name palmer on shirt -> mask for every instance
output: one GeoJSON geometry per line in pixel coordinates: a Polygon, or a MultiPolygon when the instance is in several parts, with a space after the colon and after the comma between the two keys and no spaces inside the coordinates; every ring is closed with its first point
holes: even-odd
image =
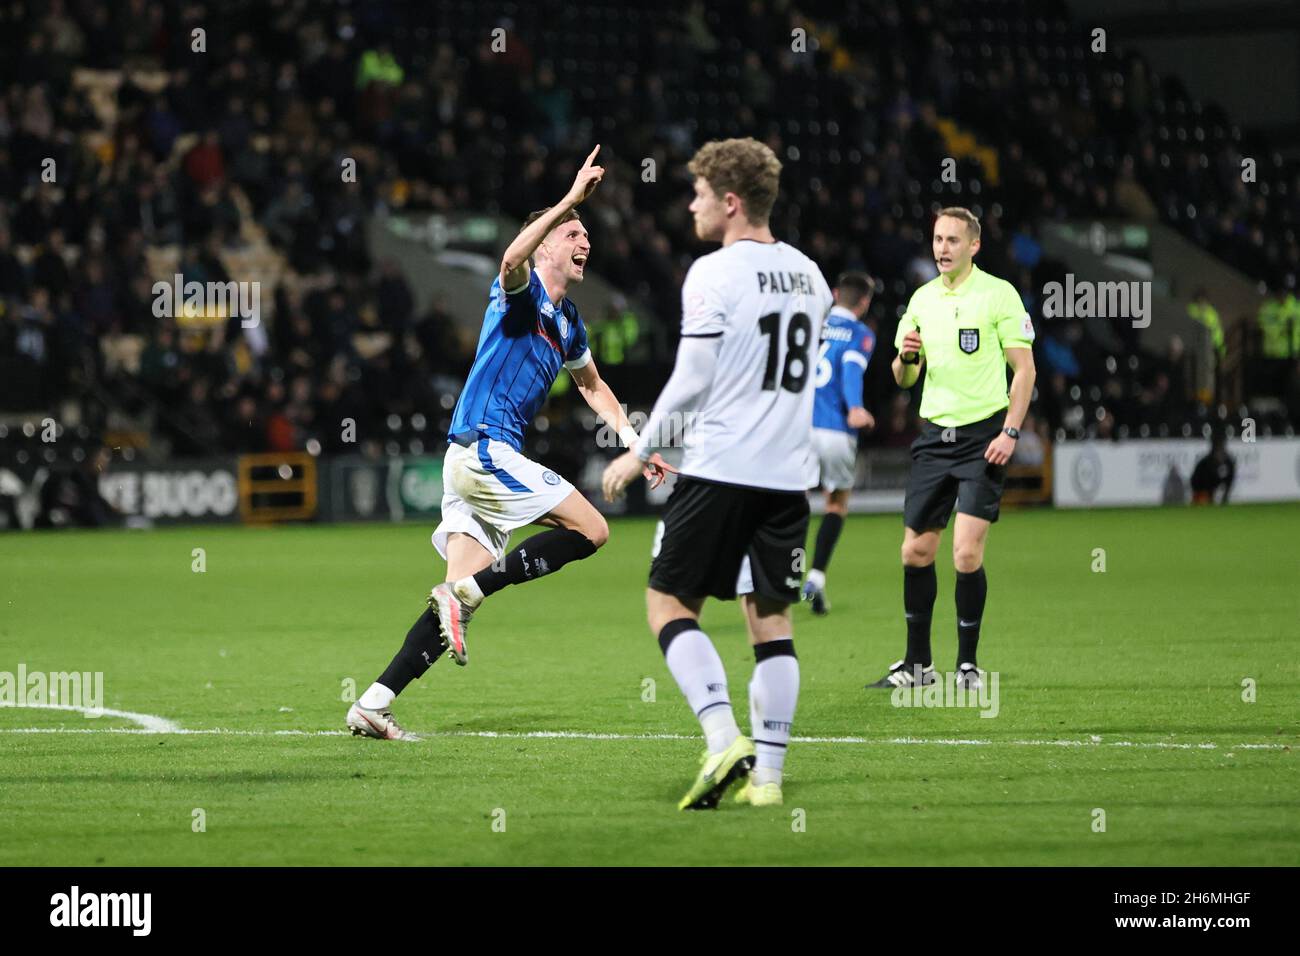
{"type": "Polygon", "coordinates": [[[800,293],[806,295],[814,295],[815,286],[807,273],[790,271],[786,272],[760,271],[756,273],[760,294],[780,292],[786,294],[800,293]]]}

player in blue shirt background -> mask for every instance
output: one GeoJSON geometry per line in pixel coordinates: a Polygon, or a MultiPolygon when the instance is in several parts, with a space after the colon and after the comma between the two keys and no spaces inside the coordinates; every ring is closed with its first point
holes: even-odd
{"type": "MultiPolygon", "coordinates": [[[[599,145],[590,154],[561,203],[532,213],[505,253],[491,289],[474,362],[454,411],[444,463],[441,521],[433,535],[433,544],[447,561],[446,581],[432,588],[428,608],[411,629],[389,667],[350,708],[345,722],[355,735],[386,739],[411,738],[393,719],[390,703],[411,681],[420,677],[445,650],[460,665],[468,663],[464,635],[467,623],[484,598],[506,586],[533,580],[594,554],[608,539],[607,521],[572,484],[522,453],[524,430],[545,401],[562,366],[570,371],[585,401],[630,449],[638,437],[616,397],[599,375],[588,347],[586,330],[576,306],[565,294],[582,281],[591,246],[575,207],[589,196],[604,175],[603,167],[593,165],[599,145]],[[507,553],[510,532],[532,523],[550,526],[507,553]]],[[[656,485],[664,479],[665,467],[656,455],[643,472],[656,485]]]]}
{"type": "Polygon", "coordinates": [[[826,490],[826,510],[817,530],[813,561],[800,595],[817,615],[827,614],[830,607],[826,594],[826,570],[842,529],[855,476],[859,428],[874,428],[874,420],[863,404],[863,380],[875,343],[875,333],[861,320],[869,310],[876,282],[863,272],[845,272],[839,276],[834,292],[834,304],[824,323],[816,372],[813,429],[814,474],[810,474],[809,488],[820,486],[826,490]]]}

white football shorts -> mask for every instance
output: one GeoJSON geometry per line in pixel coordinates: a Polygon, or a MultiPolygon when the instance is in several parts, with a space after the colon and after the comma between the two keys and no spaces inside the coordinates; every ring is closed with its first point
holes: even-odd
{"type": "Polygon", "coordinates": [[[553,510],[575,490],[573,485],[555,472],[530,459],[509,445],[493,439],[483,438],[467,447],[451,443],[444,458],[441,521],[432,535],[432,543],[442,557],[447,558],[447,542],[450,534],[459,532],[471,535],[497,559],[505,555],[511,531],[529,524],[553,510]]]}
{"type": "Polygon", "coordinates": [[[820,486],[829,492],[853,488],[856,474],[857,440],[856,435],[833,429],[813,428],[812,433],[812,463],[808,478],[810,489],[820,486]]]}

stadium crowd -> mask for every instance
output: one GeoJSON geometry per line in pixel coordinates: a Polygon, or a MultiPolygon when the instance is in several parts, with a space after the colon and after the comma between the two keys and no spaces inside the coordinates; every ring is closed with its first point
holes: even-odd
{"type": "MultiPolygon", "coordinates": [[[[91,434],[103,433],[113,415],[145,413],[174,455],[307,447],[340,451],[338,421],[354,418],[360,434],[438,444],[453,394],[472,357],[475,317],[417,308],[411,285],[394,263],[372,260],[364,226],[378,213],[483,210],[518,219],[562,194],[575,166],[595,141],[611,174],[587,211],[597,272],[651,305],[649,321],[675,330],[682,276],[701,248],[691,233],[685,160],[703,139],[756,134],[787,163],[774,227],[820,262],[825,275],[862,268],[883,280],[869,317],[888,355],[898,314],[912,288],[935,275],[928,234],[931,206],[966,203],[984,220],[980,267],[1014,282],[1035,316],[1042,284],[1062,267],[1043,256],[1036,223],[1092,215],[1165,221],[1276,292],[1277,302],[1294,301],[1300,170],[1269,155],[1252,190],[1241,182],[1242,133],[1219,110],[1194,101],[1175,80],[1154,75],[1139,55],[1089,56],[1087,35],[1056,2],[801,3],[799,14],[776,0],[634,6],[583,0],[556,13],[521,4],[510,15],[462,0],[360,4],[51,0],[0,7],[0,160],[8,170],[0,195],[0,408],[76,408],[91,434]],[[177,272],[199,281],[261,278],[271,300],[266,326],[155,316],[151,286],[177,272]],[[955,183],[937,175],[963,130],[987,147],[960,159],[955,183]],[[344,158],[356,159],[355,182],[339,175],[344,158]],[[795,30],[806,30],[808,53],[791,48],[795,30]]],[[[1151,356],[1121,329],[1122,348],[1095,339],[1079,321],[1039,321],[1040,388],[1033,410],[1044,435],[1156,433],[1206,418],[1192,391],[1185,345],[1151,356]]],[[[871,363],[867,402],[881,422],[870,443],[903,446],[916,431],[916,415],[880,361],[871,363]]],[[[628,399],[648,403],[667,374],[672,348],[655,353],[628,399]]],[[[1285,376],[1292,422],[1300,420],[1299,375],[1285,376]]]]}

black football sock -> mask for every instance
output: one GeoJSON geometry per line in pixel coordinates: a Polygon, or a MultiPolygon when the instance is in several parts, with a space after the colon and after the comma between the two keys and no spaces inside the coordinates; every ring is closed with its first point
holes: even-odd
{"type": "Polygon", "coordinates": [[[958,619],[958,666],[964,663],[976,664],[976,651],[980,633],[980,627],[987,596],[987,579],[982,565],[977,571],[956,573],[955,600],[958,619]]]}
{"type": "Polygon", "coordinates": [[[837,541],[841,533],[844,522],[843,516],[832,512],[827,512],[822,518],[816,538],[812,569],[824,572],[828,565],[837,541]]]}
{"type": "Polygon", "coordinates": [[[904,565],[904,603],[907,626],[907,650],[904,663],[909,668],[917,664],[928,665],[932,663],[930,633],[933,608],[937,595],[937,580],[934,563],[932,563],[922,567],[904,565]]]}
{"type": "Polygon", "coordinates": [[[497,562],[473,575],[474,579],[485,597],[509,585],[523,583],[557,571],[571,561],[584,559],[594,554],[597,548],[586,536],[575,530],[560,528],[539,533],[529,538],[505,556],[501,562],[497,562]]]}
{"type": "Polygon", "coordinates": [[[409,630],[403,645],[377,682],[392,690],[395,695],[400,694],[411,681],[419,679],[446,650],[446,645],[440,634],[438,618],[432,609],[427,609],[409,630]]]}

